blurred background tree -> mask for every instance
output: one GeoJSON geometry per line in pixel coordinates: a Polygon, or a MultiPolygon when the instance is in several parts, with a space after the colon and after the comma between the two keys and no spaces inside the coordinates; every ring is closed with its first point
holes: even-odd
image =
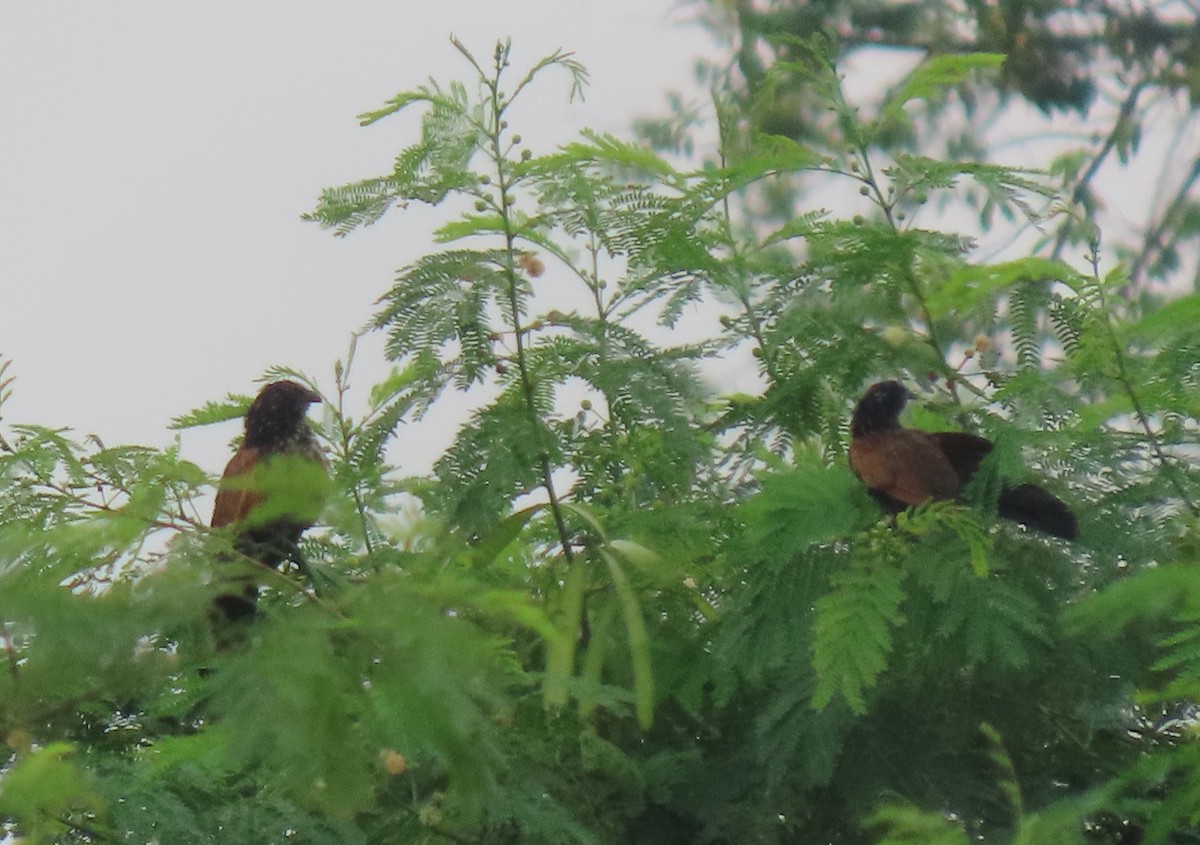
{"type": "MultiPolygon", "coordinates": [[[[701,20],[723,43],[728,58],[699,63],[699,74],[741,115],[751,130],[789,137],[818,149],[839,150],[847,140],[820,92],[772,70],[797,58],[799,45],[814,34],[827,33],[836,45],[837,65],[884,97],[914,64],[929,57],[983,52],[1006,56],[999,77],[965,79],[944,97],[931,99],[877,140],[888,147],[957,159],[1002,160],[1047,170],[1061,182],[1060,198],[1078,213],[1059,216],[1033,239],[1036,252],[1056,258],[1086,242],[1097,224],[1104,230],[1109,254],[1129,266],[1129,291],[1142,291],[1160,282],[1176,290],[1195,283],[1200,214],[1193,189],[1200,175],[1200,144],[1196,107],[1200,97],[1200,5],[1191,0],[1137,3],[1019,0],[911,0],[885,3],[861,0],[693,0],[701,20]]],[[[686,148],[693,143],[686,128],[696,119],[697,107],[676,96],[670,119],[642,121],[642,132],[664,147],[686,148]]],[[[794,193],[776,185],[754,209],[784,217],[794,210],[794,193]]],[[[987,213],[986,199],[968,194],[965,199],[987,213]]]]}

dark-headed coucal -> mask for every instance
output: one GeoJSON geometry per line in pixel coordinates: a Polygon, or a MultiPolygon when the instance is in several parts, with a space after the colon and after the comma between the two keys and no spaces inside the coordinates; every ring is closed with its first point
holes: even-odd
{"type": "MultiPolygon", "coordinates": [[[[213,528],[231,527],[235,534],[234,547],[239,553],[271,568],[288,559],[302,567],[298,546],[301,534],[315,522],[327,488],[326,459],[305,418],[309,405],[322,401],[317,393],[295,382],[284,380],[265,385],[247,410],[244,421],[245,433],[243,442],[224,470],[216,496],[211,524],[213,528]]],[[[249,584],[238,594],[221,594],[214,603],[227,620],[237,620],[253,614],[258,586],[249,584]]]]}
{"type": "MultiPolygon", "coordinates": [[[[901,427],[899,416],[912,394],[897,381],[884,381],[871,386],[856,406],[851,422],[850,464],[855,473],[866,485],[872,496],[889,512],[895,513],[931,499],[956,499],[993,448],[992,442],[983,437],[959,432],[927,432],[901,427]]],[[[1048,534],[1069,539],[1077,537],[1077,518],[1065,503],[1040,487],[1028,483],[1002,487],[997,503],[997,510],[1000,516],[1048,534]]]]}

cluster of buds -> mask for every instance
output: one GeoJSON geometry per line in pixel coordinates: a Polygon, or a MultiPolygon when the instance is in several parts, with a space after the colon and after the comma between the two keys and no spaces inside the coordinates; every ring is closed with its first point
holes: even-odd
{"type": "Polygon", "coordinates": [[[983,334],[979,334],[975,337],[973,346],[964,351],[964,359],[968,360],[979,354],[986,352],[992,347],[992,341],[988,336],[983,334]]]}
{"type": "Polygon", "coordinates": [[[380,764],[387,773],[392,776],[398,776],[404,774],[408,766],[406,758],[396,750],[390,749],[381,749],[378,756],[380,764]]]}
{"type": "Polygon", "coordinates": [[[517,255],[516,260],[516,265],[528,275],[532,278],[540,277],[545,271],[545,265],[541,258],[532,252],[526,251],[517,255]]]}

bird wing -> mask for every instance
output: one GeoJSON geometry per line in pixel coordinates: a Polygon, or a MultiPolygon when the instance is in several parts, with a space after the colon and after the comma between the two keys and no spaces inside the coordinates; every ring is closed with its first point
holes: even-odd
{"type": "Polygon", "coordinates": [[[242,521],[246,516],[262,499],[261,493],[252,489],[249,483],[250,474],[258,464],[260,456],[257,449],[243,446],[232,458],[226,466],[216,496],[211,524],[213,528],[236,524],[242,521]]]}
{"type": "Polygon", "coordinates": [[[984,437],[962,432],[932,432],[925,434],[941,451],[957,474],[960,486],[965,486],[979,468],[984,459],[994,448],[993,443],[984,437]]]}
{"type": "Polygon", "coordinates": [[[904,506],[916,505],[928,500],[954,498],[959,492],[959,478],[954,468],[937,444],[924,433],[909,429],[897,429],[860,436],[852,440],[849,451],[850,466],[872,492],[884,495],[904,506]]]}
{"type": "MultiPolygon", "coordinates": [[[[1054,495],[1035,485],[1027,483],[1011,486],[1000,479],[997,506],[1000,516],[1046,533],[1068,539],[1075,539],[1078,535],[1077,518],[1069,507],[1054,495]]],[[[939,432],[926,435],[937,445],[956,472],[961,485],[965,486],[995,446],[991,441],[975,435],[957,432],[939,432]]]]}

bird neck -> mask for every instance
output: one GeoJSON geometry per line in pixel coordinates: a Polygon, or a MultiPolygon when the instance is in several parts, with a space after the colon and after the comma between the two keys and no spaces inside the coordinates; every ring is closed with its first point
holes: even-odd
{"type": "Polygon", "coordinates": [[[311,443],[315,443],[315,439],[311,431],[302,419],[293,423],[282,423],[278,421],[265,422],[261,424],[247,427],[245,445],[258,450],[263,453],[278,453],[304,447],[311,443]]]}
{"type": "Polygon", "coordinates": [[[851,422],[851,437],[860,437],[872,434],[897,430],[901,428],[898,417],[892,417],[882,418],[876,415],[868,413],[856,412],[853,416],[851,422]]]}

